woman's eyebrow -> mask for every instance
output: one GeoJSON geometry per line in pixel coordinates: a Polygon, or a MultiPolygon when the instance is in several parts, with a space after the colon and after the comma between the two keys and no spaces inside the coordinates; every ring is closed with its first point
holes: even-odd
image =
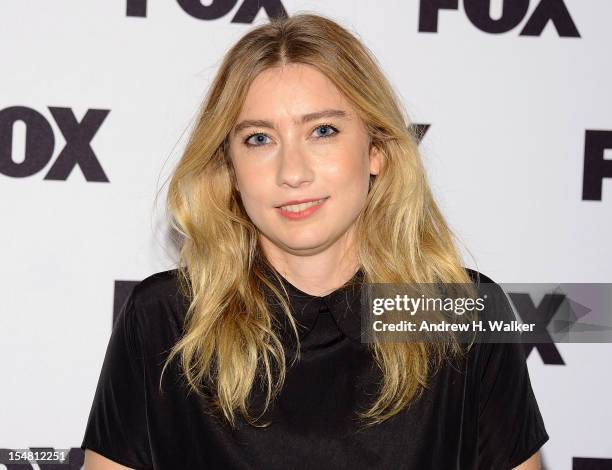
{"type": "MultiPolygon", "coordinates": [[[[297,124],[302,124],[322,118],[337,118],[349,120],[350,118],[347,112],[343,110],[333,109],[324,110],[302,115],[301,117],[294,121],[297,124]]],[[[240,122],[234,127],[233,132],[237,133],[246,128],[251,127],[261,127],[273,129],[274,127],[273,123],[267,120],[255,119],[248,119],[240,122]]]]}

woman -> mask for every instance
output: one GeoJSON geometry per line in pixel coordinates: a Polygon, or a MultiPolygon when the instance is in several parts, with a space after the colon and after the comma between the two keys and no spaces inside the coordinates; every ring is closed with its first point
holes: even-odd
{"type": "Polygon", "coordinates": [[[360,317],[347,314],[359,299],[359,286],[365,282],[390,283],[426,282],[469,283],[489,278],[462,267],[452,236],[430,193],[412,129],[397,98],[369,52],[354,36],[327,18],[306,14],[275,20],[248,33],[227,54],[214,81],[183,156],[171,179],[168,195],[173,227],[183,236],[179,268],[150,276],[135,287],[119,316],[109,344],[82,446],[86,451],[86,470],[120,468],[191,469],[407,468],[412,469],[539,469],[538,450],[548,438],[531,386],[519,344],[474,344],[465,355],[443,343],[363,343],[360,339],[360,317]]]}

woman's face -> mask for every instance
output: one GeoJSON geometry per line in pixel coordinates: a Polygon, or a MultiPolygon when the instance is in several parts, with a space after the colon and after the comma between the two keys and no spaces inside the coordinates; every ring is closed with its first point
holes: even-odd
{"type": "Polygon", "coordinates": [[[258,75],[251,85],[237,121],[230,134],[230,154],[237,180],[237,188],[249,217],[258,229],[264,249],[279,249],[295,255],[307,255],[319,253],[333,246],[341,247],[350,242],[351,228],[363,207],[367,196],[370,175],[379,173],[380,155],[374,146],[371,151],[365,126],[349,103],[331,81],[314,67],[300,64],[291,64],[278,68],[268,69],[258,75]],[[313,200],[321,203],[313,207],[297,206],[292,201],[313,200]],[[287,208],[287,203],[295,206],[287,208]]]}

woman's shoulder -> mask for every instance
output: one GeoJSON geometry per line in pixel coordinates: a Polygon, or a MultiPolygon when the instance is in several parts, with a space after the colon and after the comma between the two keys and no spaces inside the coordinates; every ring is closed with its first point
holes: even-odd
{"type": "Polygon", "coordinates": [[[178,323],[182,323],[188,306],[188,302],[185,297],[180,288],[179,269],[171,269],[151,274],[135,284],[130,295],[136,314],[143,325],[150,324],[154,322],[166,321],[170,318],[175,319],[178,323]]]}
{"type": "MultiPolygon", "coordinates": [[[[505,292],[500,284],[487,275],[479,271],[470,268],[464,267],[476,289],[479,296],[487,299],[487,314],[496,313],[508,313],[509,304],[505,292]],[[488,308],[495,309],[490,311],[488,308]]],[[[506,317],[507,320],[513,319],[513,317],[506,317]]],[[[512,311],[511,306],[509,311],[512,311]]]]}
{"type": "Polygon", "coordinates": [[[497,319],[511,320],[515,319],[509,302],[505,292],[501,285],[485,274],[476,270],[464,267],[476,288],[479,296],[484,296],[487,300],[487,310],[484,312],[488,315],[502,316],[498,318],[490,318],[497,319]]]}
{"type": "Polygon", "coordinates": [[[488,276],[481,272],[480,271],[465,267],[462,268],[467,272],[471,279],[473,283],[477,284],[482,283],[489,283],[496,284],[496,282],[494,281],[488,276]]]}
{"type": "Polygon", "coordinates": [[[135,284],[133,291],[134,295],[139,297],[142,300],[151,299],[156,300],[165,296],[175,295],[178,287],[178,283],[179,269],[171,269],[151,274],[135,284]]]}

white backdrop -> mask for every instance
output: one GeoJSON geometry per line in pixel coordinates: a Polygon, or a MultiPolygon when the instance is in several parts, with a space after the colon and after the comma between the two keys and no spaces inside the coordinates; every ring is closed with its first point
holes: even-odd
{"type": "MultiPolygon", "coordinates": [[[[113,1],[5,1],[0,4],[0,46],[2,61],[0,80],[0,205],[3,223],[0,238],[2,269],[0,276],[0,448],[19,449],[38,446],[79,448],[111,328],[116,281],[135,281],[173,266],[176,254],[168,242],[163,209],[165,181],[180,155],[197,109],[225,51],[252,26],[268,21],[263,7],[250,23],[231,22],[241,5],[258,3],[250,0],[199,1],[123,0],[113,1]],[[217,19],[199,19],[193,14],[212,4],[230,11],[217,19]]],[[[466,262],[498,282],[612,282],[612,63],[610,59],[612,4],[609,0],[490,0],[489,24],[509,31],[491,33],[485,21],[473,18],[482,0],[459,0],[455,9],[435,9],[440,0],[335,1],[260,0],[259,4],[282,5],[288,14],[307,11],[328,15],[358,35],[374,53],[416,123],[430,125],[420,145],[432,186],[449,222],[475,258],[466,262]],[[599,199],[583,199],[583,191],[597,194],[597,184],[582,185],[585,170],[603,187],[599,199]],[[538,35],[522,35],[523,27],[552,16],[538,35]],[[592,164],[585,169],[586,147],[604,169],[592,164]],[[425,30],[437,18],[437,32],[425,30]]],[[[536,350],[528,358],[533,386],[551,439],[543,448],[546,469],[612,469],[612,345],[558,344],[565,365],[545,364],[536,350]]]]}

